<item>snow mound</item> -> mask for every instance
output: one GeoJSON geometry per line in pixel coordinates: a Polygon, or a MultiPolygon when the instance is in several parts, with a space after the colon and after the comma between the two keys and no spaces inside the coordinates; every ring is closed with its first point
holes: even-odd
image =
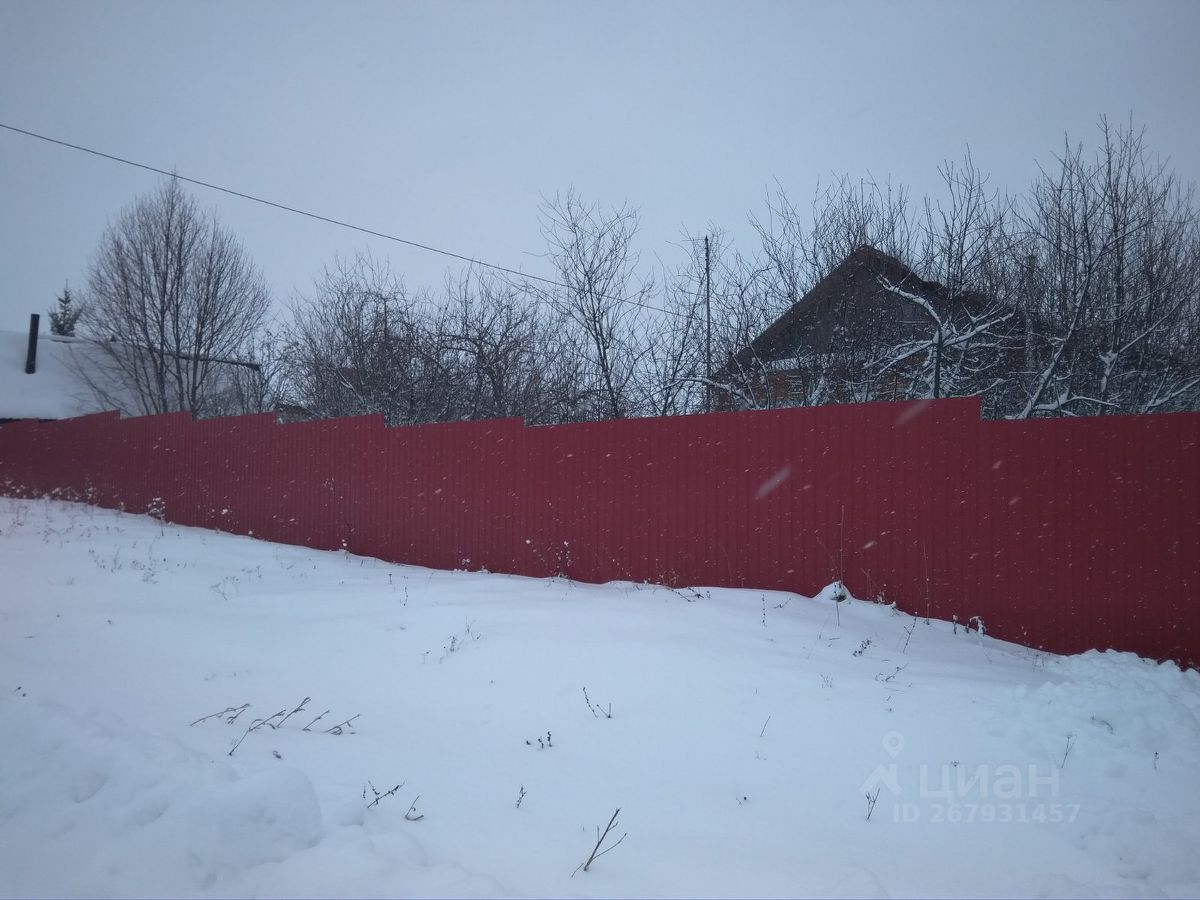
{"type": "Polygon", "coordinates": [[[5,734],[5,760],[0,772],[0,818],[20,822],[20,829],[6,829],[0,857],[5,895],[162,896],[204,892],[234,885],[251,869],[316,846],[322,838],[322,815],[312,784],[304,773],[284,765],[239,774],[232,765],[207,758],[173,742],[133,728],[112,714],[78,716],[47,702],[6,699],[0,706],[0,733],[5,734]]]}

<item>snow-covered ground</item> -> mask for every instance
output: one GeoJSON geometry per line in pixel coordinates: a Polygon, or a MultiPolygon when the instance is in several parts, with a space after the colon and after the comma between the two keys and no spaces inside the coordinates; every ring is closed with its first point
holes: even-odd
{"type": "Polygon", "coordinates": [[[1118,653],[1057,658],[871,603],[746,590],[678,590],[622,583],[597,586],[485,574],[440,572],[255,541],[62,502],[0,500],[0,896],[797,896],[1147,896],[1199,894],[1200,675],[1118,653]],[[617,807],[621,811],[588,871],[580,870],[617,807]]]}

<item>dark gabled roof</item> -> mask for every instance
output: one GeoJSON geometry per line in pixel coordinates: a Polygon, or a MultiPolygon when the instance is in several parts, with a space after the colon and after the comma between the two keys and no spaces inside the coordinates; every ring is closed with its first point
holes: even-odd
{"type": "Polygon", "coordinates": [[[756,360],[766,362],[795,356],[798,350],[825,352],[835,349],[835,340],[839,330],[846,332],[878,328],[880,315],[897,315],[903,301],[887,290],[880,279],[926,299],[940,312],[949,305],[949,291],[938,283],[923,280],[899,260],[869,246],[858,247],[720,370],[718,377],[729,370],[746,367],[756,360]]]}

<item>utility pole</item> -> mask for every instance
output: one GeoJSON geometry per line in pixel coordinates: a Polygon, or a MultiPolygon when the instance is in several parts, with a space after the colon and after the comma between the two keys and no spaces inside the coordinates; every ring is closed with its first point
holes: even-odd
{"type": "Polygon", "coordinates": [[[711,290],[710,247],[709,237],[705,236],[705,302],[706,324],[705,350],[706,368],[705,399],[705,412],[711,412],[711,380],[712,376],[711,363],[711,290]]]}

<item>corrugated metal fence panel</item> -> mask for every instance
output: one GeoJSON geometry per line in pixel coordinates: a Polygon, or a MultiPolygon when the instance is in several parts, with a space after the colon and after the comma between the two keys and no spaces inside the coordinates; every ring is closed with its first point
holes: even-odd
{"type": "Polygon", "coordinates": [[[141,512],[161,502],[170,521],[440,568],[478,568],[529,575],[790,590],[810,594],[839,577],[859,596],[883,598],[916,615],[982,619],[990,633],[1061,653],[1108,646],[1193,664],[1200,660],[1200,414],[1013,422],[980,421],[977,399],[716,414],[529,428],[516,419],[386,429],[380,416],[284,425],[265,415],[195,422],[185,414],[125,419],[106,413],[58,422],[19,422],[0,427],[0,490],[21,497],[48,494],[141,512]]]}

